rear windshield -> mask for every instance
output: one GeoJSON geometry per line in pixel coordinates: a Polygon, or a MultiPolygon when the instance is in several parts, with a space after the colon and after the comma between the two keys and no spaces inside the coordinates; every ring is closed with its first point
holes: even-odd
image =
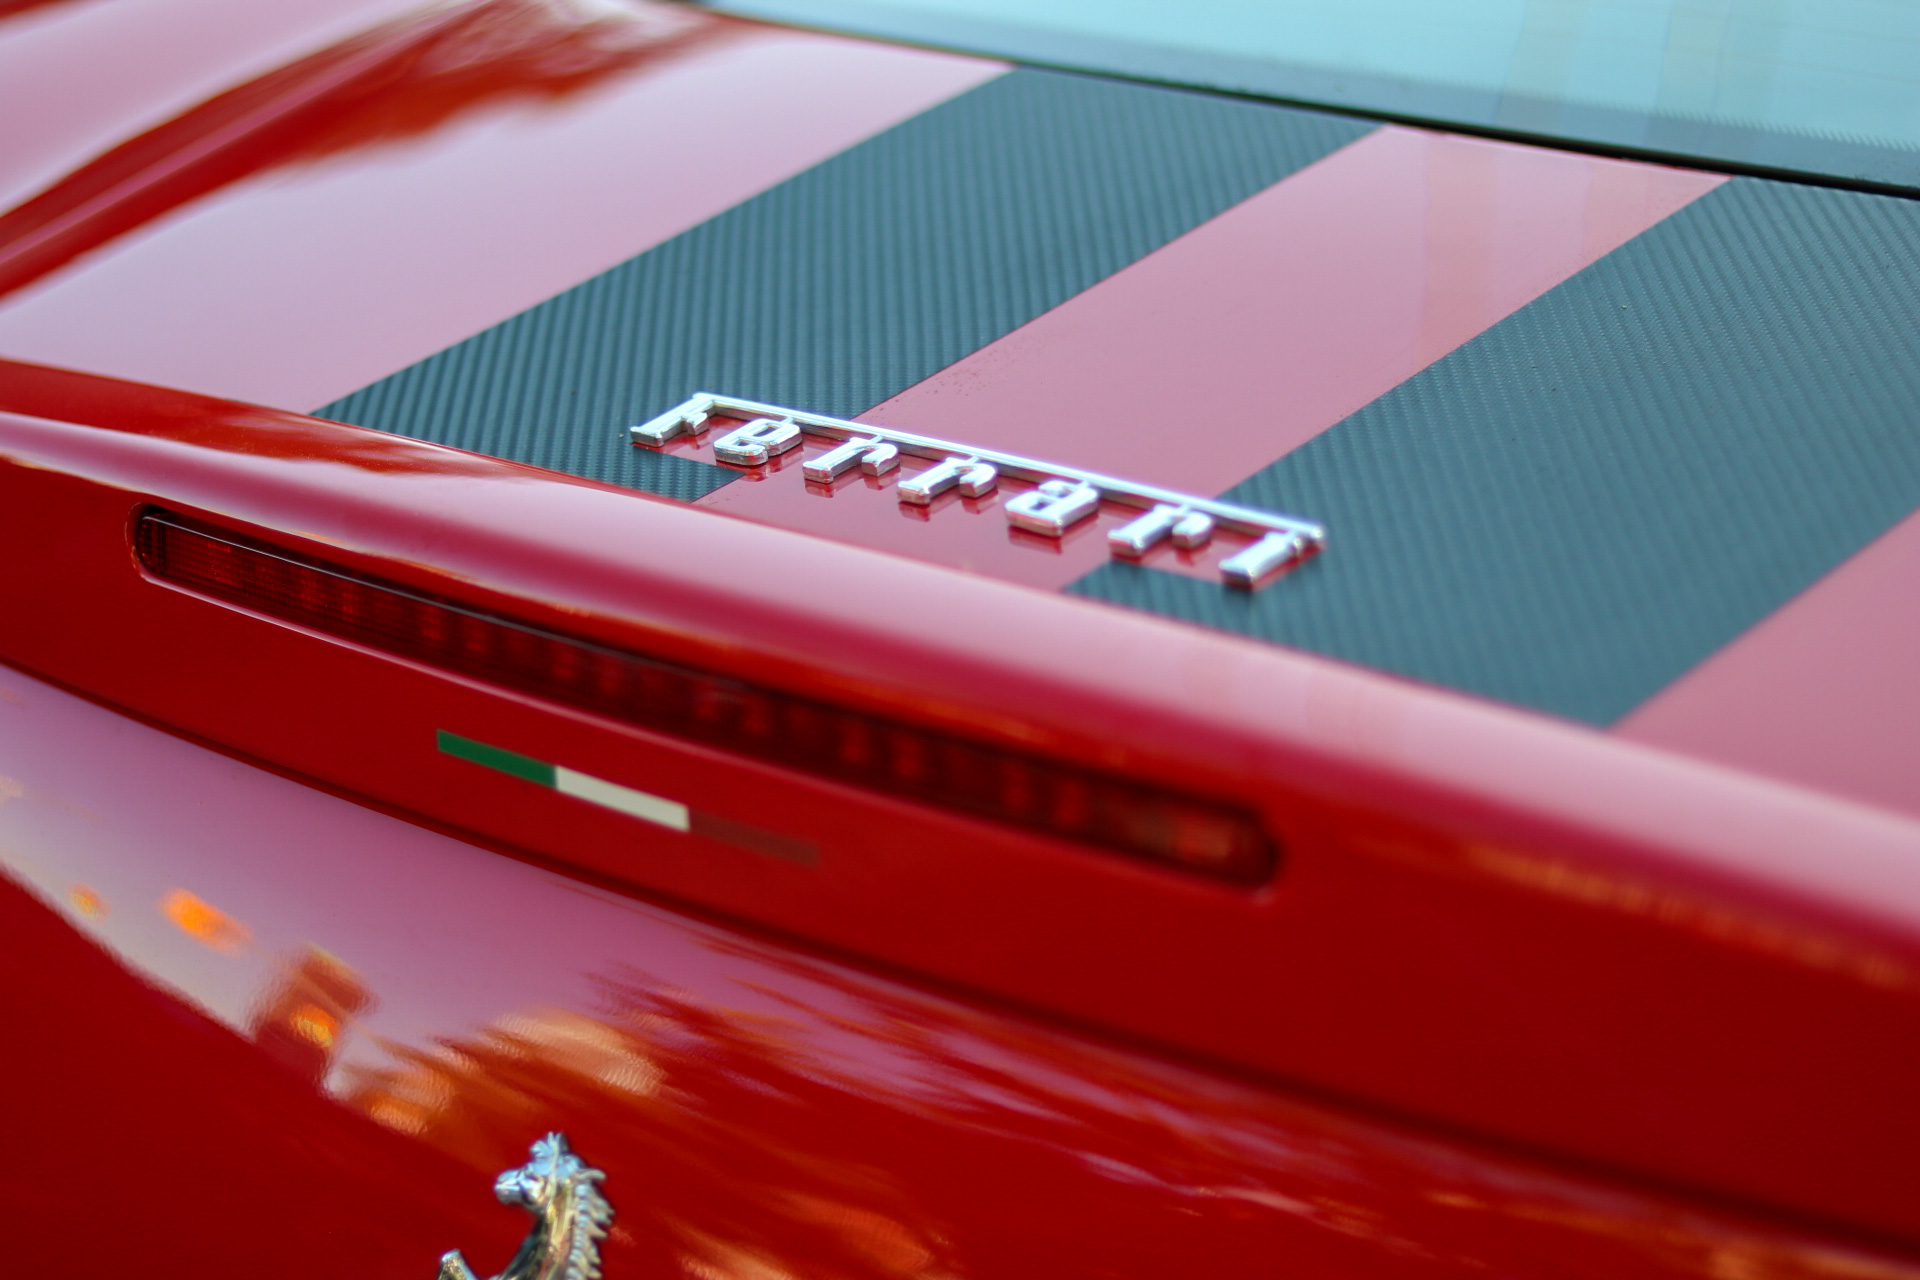
{"type": "Polygon", "coordinates": [[[727,10],[1035,61],[1431,121],[1862,182],[1920,189],[1920,4],[1913,0],[724,0],[727,10]]]}

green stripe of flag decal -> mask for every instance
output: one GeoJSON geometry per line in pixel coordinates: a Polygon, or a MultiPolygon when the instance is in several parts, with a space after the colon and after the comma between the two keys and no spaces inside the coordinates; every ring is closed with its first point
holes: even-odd
{"type": "Polygon", "coordinates": [[[550,787],[555,787],[556,766],[488,744],[442,730],[437,732],[440,752],[550,787]]]}
{"type": "Polygon", "coordinates": [[[442,730],[436,735],[440,752],[545,786],[582,800],[678,831],[690,830],[690,811],[684,804],[442,730]]]}

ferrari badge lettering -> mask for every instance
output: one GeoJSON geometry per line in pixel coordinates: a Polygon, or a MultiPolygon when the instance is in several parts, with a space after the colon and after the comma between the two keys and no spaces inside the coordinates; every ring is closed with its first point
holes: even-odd
{"type": "Polygon", "coordinates": [[[790,419],[759,418],[727,433],[713,442],[714,453],[723,461],[744,465],[764,464],[770,458],[800,446],[802,439],[801,429],[790,419]]]}
{"type": "Polygon", "coordinates": [[[918,505],[929,505],[936,496],[950,489],[957,489],[967,497],[980,497],[992,491],[998,484],[998,469],[975,456],[949,456],[916,476],[903,480],[898,487],[901,501],[918,505]]]}
{"type": "Polygon", "coordinates": [[[857,466],[867,475],[878,476],[897,468],[900,456],[898,448],[877,438],[848,440],[804,464],[803,472],[808,480],[827,483],[857,466]]]}
{"type": "Polygon", "coordinates": [[[1277,532],[1268,534],[1256,543],[1222,562],[1220,571],[1227,582],[1238,586],[1251,587],[1273,572],[1290,564],[1306,555],[1312,549],[1304,538],[1293,532],[1277,532]]]}
{"type": "Polygon", "coordinates": [[[1140,485],[1073,468],[869,424],[857,423],[704,392],[666,413],[628,429],[633,445],[658,449],[683,439],[699,440],[727,424],[708,444],[716,461],[741,467],[768,467],[813,439],[818,452],[802,461],[801,472],[814,491],[831,494],[834,481],[857,470],[874,482],[896,471],[901,475],[894,488],[899,503],[932,511],[947,492],[978,500],[997,493],[1004,478],[1021,486],[998,504],[1015,531],[1048,539],[1063,539],[1081,528],[1101,523],[1111,555],[1130,561],[1145,561],[1202,573],[1208,563],[1228,586],[1251,590],[1316,553],[1325,543],[1325,529],[1309,521],[1140,485]],[[928,464],[909,471],[901,465],[908,457],[928,464]]]}
{"type": "Polygon", "coordinates": [[[1068,528],[1096,512],[1100,504],[1100,492],[1096,487],[1081,481],[1057,479],[1044,481],[1036,488],[1011,499],[1005,504],[1009,520],[1017,527],[1054,537],[1062,536],[1068,528]]]}
{"type": "Polygon", "coordinates": [[[1161,541],[1170,539],[1174,545],[1183,549],[1195,549],[1206,545],[1211,539],[1214,529],[1214,520],[1210,515],[1183,505],[1156,504],[1148,513],[1108,533],[1109,545],[1115,554],[1136,559],[1144,555],[1161,541]]]}

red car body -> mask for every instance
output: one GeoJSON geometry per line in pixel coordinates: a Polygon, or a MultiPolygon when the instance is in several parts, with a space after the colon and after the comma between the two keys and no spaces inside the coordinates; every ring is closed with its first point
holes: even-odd
{"type": "MultiPolygon", "coordinates": [[[[1606,731],[1323,656],[1061,592],[1105,558],[1098,534],[1038,549],[958,499],[908,522],[880,486],[815,494],[780,466],[688,501],[310,415],[1006,71],[1002,65],[664,8],[594,12],[491,0],[448,9],[99,0],[0,9],[0,94],[17,122],[0,145],[0,599],[0,804],[10,1257],[43,1272],[423,1276],[449,1248],[497,1272],[527,1227],[487,1186],[549,1130],[607,1173],[606,1276],[1906,1275],[1920,1241],[1920,789],[1896,756],[1913,736],[1903,524],[1606,731]],[[139,541],[156,514],[360,583],[1019,761],[1250,814],[1278,849],[1274,874],[1230,883],[597,711],[176,578],[139,541]],[[679,831],[449,753],[447,735],[679,805],[679,831]]],[[[1211,495],[1285,455],[1723,183],[1722,175],[1389,126],[1347,143],[872,409],[871,420],[1211,495]],[[1206,421],[1205,447],[1167,449],[1163,424],[1206,421]]],[[[1206,578],[1220,557],[1163,550],[1159,571],[1206,578]]]]}

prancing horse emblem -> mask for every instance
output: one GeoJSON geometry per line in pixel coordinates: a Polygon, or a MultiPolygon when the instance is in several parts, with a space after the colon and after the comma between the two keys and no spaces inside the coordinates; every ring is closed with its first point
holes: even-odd
{"type": "MultiPolygon", "coordinates": [[[[509,1266],[492,1280],[597,1280],[600,1275],[599,1243],[612,1222],[614,1211],[595,1184],[606,1176],[572,1153],[563,1134],[551,1133],[533,1144],[529,1163],[504,1173],[495,1182],[495,1194],[503,1203],[520,1206],[535,1214],[536,1222],[509,1266]]],[[[437,1280],[478,1280],[461,1253],[457,1249],[442,1256],[437,1280]]]]}

